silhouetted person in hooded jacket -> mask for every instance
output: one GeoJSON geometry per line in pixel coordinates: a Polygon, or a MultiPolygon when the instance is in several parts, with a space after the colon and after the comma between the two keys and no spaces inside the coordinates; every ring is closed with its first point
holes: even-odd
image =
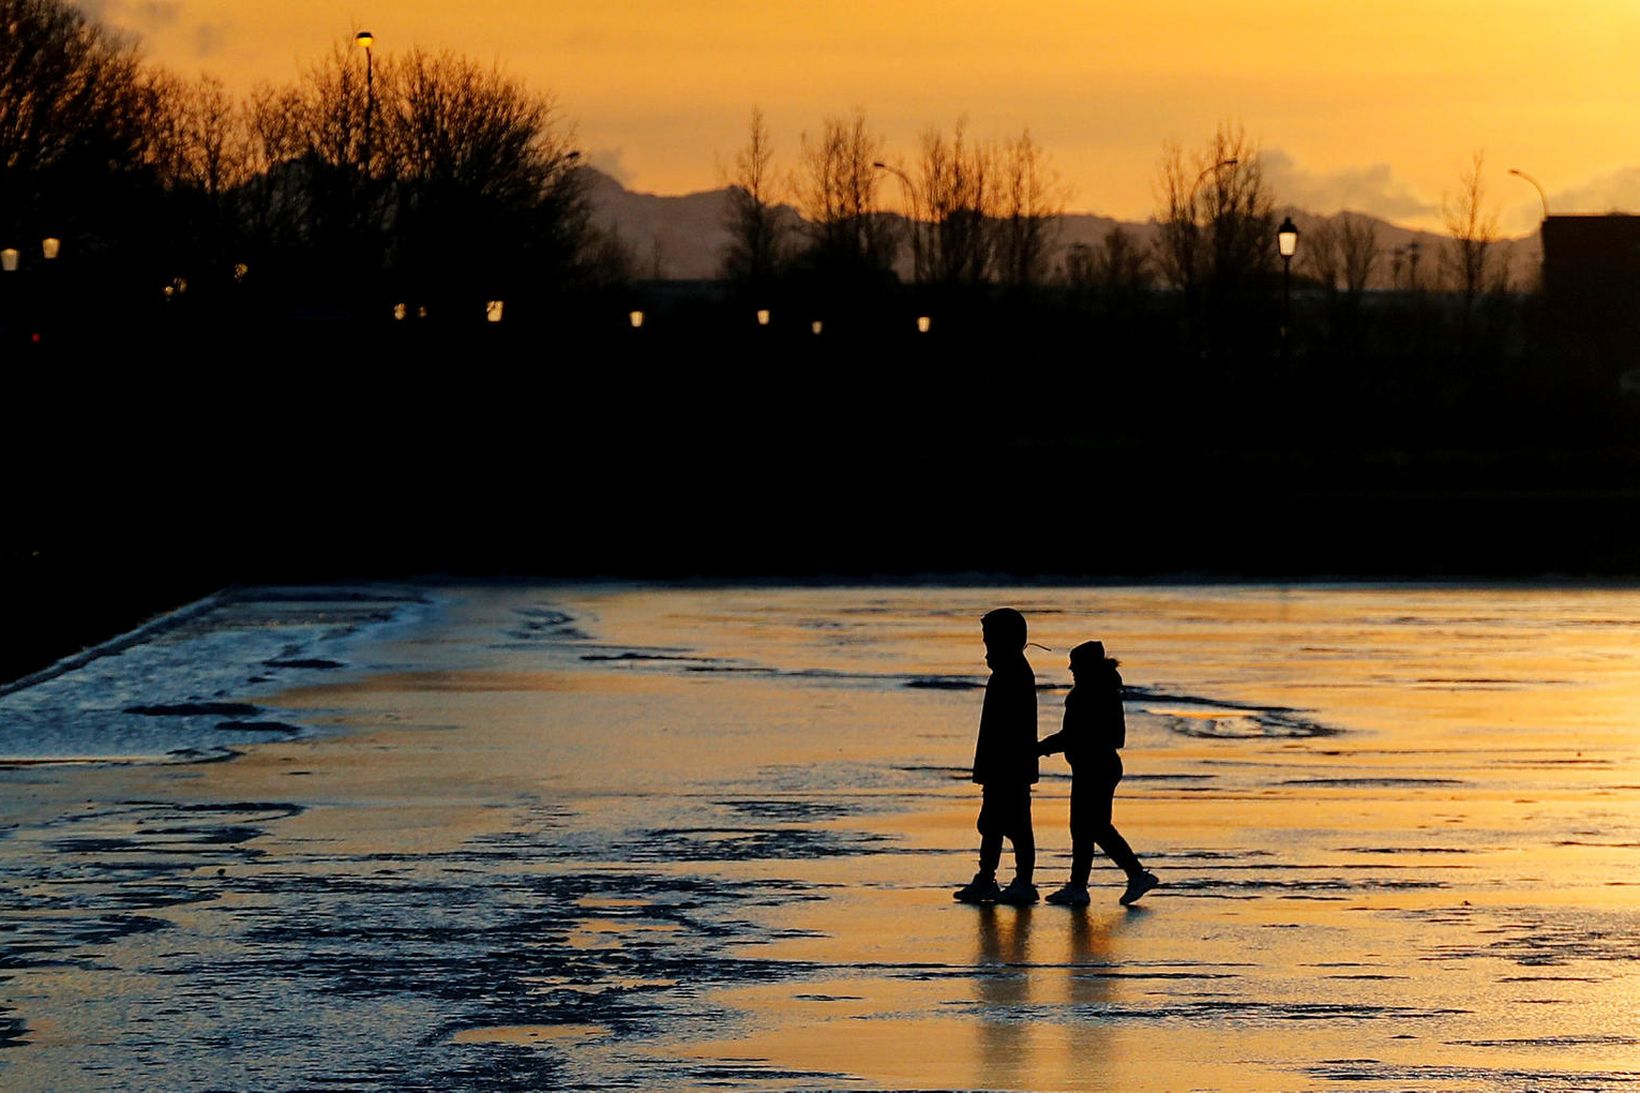
{"type": "Polygon", "coordinates": [[[1069,653],[1074,685],[1066,697],[1061,731],[1041,741],[1038,750],[1043,756],[1063,751],[1072,768],[1070,827],[1072,839],[1072,868],[1069,883],[1046,898],[1051,903],[1081,907],[1089,904],[1088,883],[1096,844],[1127,874],[1127,887],[1119,901],[1126,906],[1160,883],[1155,875],[1145,870],[1112,821],[1113,797],[1124,770],[1118,752],[1125,744],[1125,722],[1122,679],[1117,670],[1118,660],[1106,657],[1102,642],[1090,641],[1077,646],[1069,653]]]}
{"type": "Polygon", "coordinates": [[[1025,616],[1010,607],[988,612],[981,620],[987,661],[992,673],[986,685],[971,780],[982,786],[982,804],[977,824],[981,839],[978,871],[971,883],[954,893],[954,899],[965,902],[1035,903],[1039,897],[1033,882],[1035,848],[1031,814],[1031,786],[1038,781],[1036,689],[1034,675],[1025,655],[1027,635],[1025,616]],[[1006,889],[997,887],[996,876],[1004,837],[1013,844],[1016,876],[1006,889]]]}

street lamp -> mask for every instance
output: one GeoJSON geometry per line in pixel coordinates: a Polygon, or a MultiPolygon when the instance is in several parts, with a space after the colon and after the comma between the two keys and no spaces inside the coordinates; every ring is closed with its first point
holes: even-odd
{"type": "Polygon", "coordinates": [[[920,283],[922,275],[922,254],[915,187],[904,171],[883,161],[875,161],[873,165],[874,169],[891,173],[899,179],[903,187],[908,211],[907,220],[911,238],[913,254],[913,281],[920,283]]]}
{"type": "Polygon", "coordinates": [[[19,257],[19,251],[15,248],[8,247],[0,251],[0,270],[7,272],[14,272],[18,269],[19,257]]]}
{"type": "Polygon", "coordinates": [[[771,312],[767,309],[758,309],[756,312],[756,321],[759,326],[768,326],[771,319],[771,312]]]}
{"type": "Polygon", "coordinates": [[[1421,243],[1415,238],[1407,246],[1409,270],[1409,286],[1413,291],[1417,291],[1418,287],[1417,269],[1421,253],[1421,243]]]}
{"type": "Polygon", "coordinates": [[[1288,330],[1290,323],[1290,271],[1292,259],[1297,250],[1299,231],[1290,216],[1286,216],[1278,229],[1278,248],[1283,261],[1284,274],[1283,279],[1283,319],[1281,329],[1282,352],[1286,353],[1288,330]]]}
{"type": "Polygon", "coordinates": [[[61,240],[56,237],[47,237],[42,240],[41,245],[43,258],[47,260],[53,260],[57,258],[59,254],[61,244],[61,240]]]}
{"type": "MultiPolygon", "coordinates": [[[[1186,272],[1190,282],[1194,283],[1195,253],[1194,243],[1197,232],[1195,202],[1198,193],[1203,183],[1210,175],[1215,176],[1224,168],[1238,166],[1239,159],[1231,157],[1219,161],[1201,171],[1190,189],[1185,205],[1181,211],[1189,225],[1188,235],[1192,244],[1186,272]]],[[[1209,217],[1210,221],[1216,218],[1209,217]]]]}
{"type": "Polygon", "coordinates": [[[355,36],[355,43],[365,51],[367,66],[367,97],[365,123],[364,156],[366,170],[369,171],[372,143],[373,90],[373,56],[372,51],[374,36],[370,31],[360,31],[355,36]]]}
{"type": "Polygon", "coordinates": [[[823,328],[823,324],[821,320],[815,320],[811,322],[811,330],[814,335],[821,335],[823,328]]]}
{"type": "Polygon", "coordinates": [[[929,333],[931,326],[931,317],[926,316],[919,316],[916,321],[916,326],[919,333],[929,333]]]}
{"type": "Polygon", "coordinates": [[[639,310],[633,310],[628,315],[630,326],[634,329],[641,329],[644,323],[645,315],[643,311],[639,310]]]}
{"type": "Polygon", "coordinates": [[[1191,189],[1187,203],[1187,208],[1193,220],[1194,216],[1194,200],[1204,180],[1210,175],[1214,175],[1224,168],[1237,166],[1240,160],[1236,158],[1226,158],[1201,171],[1191,189]]]}
{"type": "Polygon", "coordinates": [[[1539,195],[1544,220],[1549,219],[1549,210],[1545,191],[1539,182],[1532,176],[1516,168],[1509,168],[1508,173],[1524,180],[1533,186],[1539,195]]]}

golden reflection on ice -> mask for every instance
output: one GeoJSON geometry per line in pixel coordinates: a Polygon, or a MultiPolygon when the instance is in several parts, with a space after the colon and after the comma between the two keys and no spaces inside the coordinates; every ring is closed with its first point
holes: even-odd
{"type": "MultiPolygon", "coordinates": [[[[379,670],[288,691],[267,704],[346,734],[265,744],[237,760],[184,772],[89,769],[69,792],[45,783],[16,804],[4,852],[34,862],[66,837],[34,820],[114,801],[73,830],[87,845],[175,850],[195,837],[180,819],[157,826],[122,802],[288,802],[299,814],[271,820],[206,901],[149,913],[168,928],[108,944],[96,967],[24,968],[13,983],[43,1042],[6,1051],[20,1088],[58,1072],[71,1047],[111,1035],[91,1017],[104,995],[149,990],[136,975],[227,937],[260,907],[282,925],[299,909],[277,904],[291,883],[384,884],[401,874],[427,884],[399,913],[433,915],[435,930],[379,929],[357,959],[411,937],[410,967],[467,937],[499,959],[473,1000],[429,1018],[451,1050],[538,1044],[580,1085],[1012,1089],[1603,1088],[1640,1081],[1640,735],[1640,591],[1517,588],[649,589],[584,587],[451,589],[436,621],[382,646],[379,670]],[[1130,729],[1115,821],[1165,884],[1133,911],[1117,907],[1120,872],[1096,862],[1092,908],[974,908],[952,903],[949,891],[972,875],[977,794],[967,780],[982,680],[977,617],[1000,602],[1021,607],[1048,653],[1034,652],[1043,732],[1054,728],[1068,679],[1062,650],[1096,636],[1124,663],[1130,729]]],[[[1049,760],[1035,799],[1039,884],[1051,891],[1069,869],[1065,766],[1049,760]]],[[[389,914],[362,900],[336,915],[389,914]]]]}

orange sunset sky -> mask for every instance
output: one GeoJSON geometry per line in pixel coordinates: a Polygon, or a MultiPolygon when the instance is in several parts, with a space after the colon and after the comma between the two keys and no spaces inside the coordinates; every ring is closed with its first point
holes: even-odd
{"type": "Polygon", "coordinates": [[[864,106],[894,154],[910,158],[920,129],[967,115],[975,134],[1001,136],[1030,125],[1071,189],[1069,208],[1141,220],[1152,212],[1155,167],[1164,139],[1199,145],[1221,118],[1238,119],[1262,146],[1278,201],[1323,213],[1351,207],[1412,225],[1435,226],[1440,201],[1473,151],[1486,150],[1489,187],[1509,232],[1532,230],[1539,214],[1536,193],[1505,169],[1519,166],[1543,182],[1556,213],[1640,209],[1640,7],[1632,0],[1238,0],[975,2],[971,0],[603,0],[594,3],[518,0],[455,4],[430,0],[278,0],[83,0],[84,10],[141,38],[147,56],[184,73],[213,71],[236,89],[292,77],[303,63],[358,27],[374,31],[379,57],[414,43],[496,60],[536,88],[555,92],[587,158],[635,189],[674,194],[716,186],[744,131],[750,107],[763,106],[784,164],[793,160],[800,134],[826,115],[864,106]]]}

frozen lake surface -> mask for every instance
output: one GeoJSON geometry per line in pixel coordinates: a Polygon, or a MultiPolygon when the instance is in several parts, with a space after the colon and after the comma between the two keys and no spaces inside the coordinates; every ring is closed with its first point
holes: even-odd
{"type": "MultiPolygon", "coordinates": [[[[1640,1083],[1640,590],[1538,587],[690,588],[518,586],[241,592],[70,672],[0,697],[0,1084],[10,1088],[533,1087],[1606,1089],[1640,1083]],[[1057,729],[1070,645],[1097,637],[1123,662],[1130,733],[1115,820],[1164,885],[1131,911],[1117,907],[1121,873],[1099,864],[1092,908],[973,909],[949,897],[973,873],[978,790],[967,781],[984,675],[978,616],[1007,603],[1031,620],[1042,735],[1057,729]]],[[[1051,758],[1035,803],[1040,885],[1057,887],[1069,865],[1066,767],[1051,758]]]]}

